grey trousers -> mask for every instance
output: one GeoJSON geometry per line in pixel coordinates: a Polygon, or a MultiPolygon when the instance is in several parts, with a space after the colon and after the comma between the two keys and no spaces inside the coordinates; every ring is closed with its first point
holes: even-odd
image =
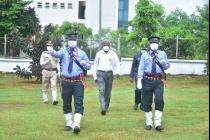
{"type": "Polygon", "coordinates": [[[101,107],[102,110],[107,111],[109,107],[110,102],[111,94],[113,79],[113,72],[111,71],[106,71],[108,72],[102,71],[97,71],[98,88],[99,90],[99,100],[101,107]]]}

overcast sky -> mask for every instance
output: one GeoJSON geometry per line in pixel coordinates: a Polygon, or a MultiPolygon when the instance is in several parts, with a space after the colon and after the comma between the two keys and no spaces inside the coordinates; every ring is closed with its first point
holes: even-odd
{"type": "Polygon", "coordinates": [[[209,3],[208,0],[154,0],[160,3],[165,7],[165,11],[167,15],[171,13],[169,12],[176,10],[174,9],[179,8],[186,12],[187,12],[188,15],[193,14],[191,13],[196,12],[196,6],[202,6],[207,3],[209,3]]]}

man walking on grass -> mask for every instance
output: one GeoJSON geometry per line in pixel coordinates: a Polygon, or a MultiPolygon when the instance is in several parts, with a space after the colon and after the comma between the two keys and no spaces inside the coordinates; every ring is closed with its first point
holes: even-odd
{"type": "Polygon", "coordinates": [[[164,93],[164,80],[166,80],[166,76],[164,70],[169,69],[170,65],[168,61],[166,53],[164,51],[158,50],[159,46],[160,38],[156,36],[152,36],[148,38],[148,40],[150,44],[150,50],[146,53],[142,53],[140,64],[138,70],[138,75],[137,88],[141,90],[142,88],[142,109],[145,113],[146,121],[146,125],[145,129],[147,130],[151,130],[153,125],[152,116],[152,111],[153,93],[155,97],[154,103],[155,101],[155,111],[154,122],[155,128],[158,132],[163,130],[162,123],[162,114],[164,106],[164,97],[163,99],[164,93]]]}
{"type": "Polygon", "coordinates": [[[84,95],[84,88],[86,85],[84,77],[86,73],[86,70],[90,69],[91,65],[89,64],[89,60],[85,52],[80,49],[77,45],[77,34],[75,33],[71,33],[67,35],[67,46],[57,52],[51,48],[49,49],[48,49],[52,56],[59,58],[61,61],[61,80],[62,78],[61,84],[62,88],[63,110],[66,122],[66,127],[65,125],[64,131],[69,131],[73,129],[73,133],[78,134],[80,131],[80,123],[83,115],[84,109],[83,103],[84,95]],[[74,114],[72,114],[72,97],[74,97],[74,114]]]}
{"type": "Polygon", "coordinates": [[[102,45],[102,50],[101,50],[98,52],[97,53],[94,61],[93,72],[93,76],[95,81],[98,85],[99,95],[99,100],[101,107],[101,115],[106,115],[106,113],[108,110],[110,103],[112,86],[113,82],[113,72],[115,69],[116,73],[116,77],[119,78],[120,70],[120,63],[118,57],[114,51],[110,49],[110,42],[107,40],[103,40],[102,45]]]}

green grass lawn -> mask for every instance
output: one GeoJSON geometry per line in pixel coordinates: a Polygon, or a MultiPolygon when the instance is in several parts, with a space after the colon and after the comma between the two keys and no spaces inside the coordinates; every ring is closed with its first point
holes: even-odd
{"type": "Polygon", "coordinates": [[[145,119],[144,112],[139,110],[135,111],[133,109],[134,97],[134,85],[128,82],[128,77],[124,76],[119,79],[115,79],[114,82],[110,107],[109,111],[106,116],[101,116],[100,111],[100,106],[98,100],[98,96],[97,85],[94,84],[92,77],[87,78],[88,87],[85,91],[84,105],[85,109],[81,124],[81,131],[79,135],[75,135],[72,131],[68,132],[63,131],[65,124],[62,108],[62,101],[59,91],[59,102],[58,106],[54,106],[50,103],[46,105],[42,103],[41,96],[41,84],[33,80],[30,81],[21,79],[12,74],[0,74],[0,140],[209,140],[209,78],[206,76],[171,76],[168,78],[164,97],[165,99],[165,106],[163,114],[163,120],[164,132],[158,132],[154,130],[148,131],[144,129],[145,125],[145,119]]]}

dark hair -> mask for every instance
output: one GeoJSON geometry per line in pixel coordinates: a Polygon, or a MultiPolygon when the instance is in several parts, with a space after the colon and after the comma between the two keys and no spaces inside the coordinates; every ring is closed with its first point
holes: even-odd
{"type": "Polygon", "coordinates": [[[110,46],[110,41],[108,40],[103,40],[102,42],[102,46],[110,46]]]}

